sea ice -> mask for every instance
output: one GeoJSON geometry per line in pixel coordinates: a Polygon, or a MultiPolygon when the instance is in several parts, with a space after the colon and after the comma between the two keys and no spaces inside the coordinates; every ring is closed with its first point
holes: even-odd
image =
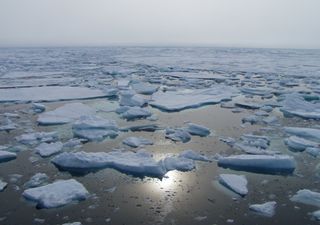
{"type": "Polygon", "coordinates": [[[203,137],[208,136],[210,133],[210,129],[200,125],[192,123],[188,123],[188,125],[186,129],[186,131],[192,135],[195,135],[203,137]]]}
{"type": "Polygon", "coordinates": [[[41,101],[59,101],[64,100],[85,99],[89,99],[94,98],[105,97],[105,93],[100,90],[95,90],[83,87],[54,86],[50,87],[42,87],[22,88],[18,88],[0,89],[0,102],[16,102],[16,101],[20,102],[41,101]]]}
{"type": "Polygon", "coordinates": [[[307,153],[314,157],[316,157],[320,156],[320,148],[318,147],[307,147],[306,150],[307,153]]]}
{"type": "Polygon", "coordinates": [[[306,139],[295,136],[292,136],[284,140],[285,144],[288,145],[289,149],[295,151],[304,151],[306,148],[311,147],[317,147],[320,145],[317,143],[312,141],[306,140],[306,139]]]}
{"type": "Polygon", "coordinates": [[[0,179],[0,192],[1,192],[6,188],[8,183],[5,182],[0,179]]]}
{"type": "Polygon", "coordinates": [[[318,210],[311,213],[312,218],[316,220],[316,221],[320,221],[320,210],[318,210]]]}
{"type": "Polygon", "coordinates": [[[170,91],[164,92],[158,92],[152,95],[152,100],[149,104],[154,107],[158,108],[165,111],[180,111],[185,109],[201,107],[201,106],[211,104],[215,104],[219,103],[224,100],[231,100],[235,93],[233,89],[229,87],[217,86],[217,87],[205,89],[191,90],[170,91]]]}
{"type": "Polygon", "coordinates": [[[84,116],[95,115],[96,111],[92,108],[88,106],[81,103],[68,103],[52,111],[50,111],[40,114],[37,120],[37,122],[41,125],[52,125],[63,124],[68,123],[80,118],[82,116],[84,116]]]}
{"type": "Polygon", "coordinates": [[[16,153],[6,151],[0,150],[0,164],[1,162],[5,162],[15,159],[17,157],[16,153]]]}
{"type": "Polygon", "coordinates": [[[128,120],[133,120],[137,119],[150,117],[153,114],[147,108],[133,107],[129,107],[128,110],[127,110],[121,114],[121,117],[128,120]]]}
{"type": "Polygon", "coordinates": [[[45,111],[46,110],[46,106],[42,104],[38,103],[33,103],[32,106],[33,111],[36,113],[41,113],[45,111]]]}
{"type": "Polygon", "coordinates": [[[147,100],[138,95],[134,92],[130,90],[126,91],[122,91],[120,94],[120,99],[119,104],[122,106],[128,106],[132,107],[136,106],[141,107],[147,104],[147,100]]]}
{"type": "Polygon", "coordinates": [[[17,137],[16,140],[22,144],[29,145],[34,145],[41,142],[52,142],[58,140],[58,136],[56,132],[36,132],[34,133],[29,133],[23,134],[17,137]]]}
{"type": "Polygon", "coordinates": [[[189,141],[191,140],[191,136],[190,135],[185,129],[179,128],[174,129],[170,128],[167,128],[165,132],[166,134],[166,138],[168,138],[174,141],[179,141],[184,143],[189,141]]]}
{"type": "Polygon", "coordinates": [[[62,142],[55,142],[53,143],[42,143],[38,146],[35,149],[38,154],[43,157],[48,157],[58,153],[62,151],[63,146],[62,142]]]}
{"type": "Polygon", "coordinates": [[[195,164],[193,160],[187,158],[181,157],[177,157],[173,156],[171,157],[166,157],[162,162],[167,171],[174,170],[185,171],[189,171],[195,168],[195,164]]]}
{"type": "Polygon", "coordinates": [[[299,190],[295,195],[290,198],[291,201],[297,202],[309,205],[314,205],[312,206],[320,207],[320,193],[316,192],[306,189],[301,189],[303,190],[299,190]]]}
{"type": "Polygon", "coordinates": [[[45,184],[46,184],[49,179],[49,177],[44,173],[36,173],[35,175],[31,177],[29,181],[24,184],[24,187],[28,188],[32,188],[44,185],[45,184]]]}
{"type": "Polygon", "coordinates": [[[192,150],[185,150],[179,154],[179,157],[182,157],[194,160],[203,161],[211,162],[209,161],[211,161],[208,157],[200,154],[192,150]]]}
{"type": "Polygon", "coordinates": [[[159,87],[158,86],[145,83],[139,82],[133,82],[131,85],[132,87],[138,94],[151,95],[158,90],[159,87]]]}
{"type": "Polygon", "coordinates": [[[275,201],[271,201],[261,204],[253,204],[249,206],[249,209],[263,216],[270,217],[274,216],[275,212],[275,208],[277,204],[275,201]]]}
{"type": "Polygon", "coordinates": [[[123,144],[125,144],[131,147],[135,147],[134,148],[144,145],[152,145],[153,143],[152,141],[145,138],[139,137],[129,137],[124,140],[123,139],[123,144]]]}
{"type": "Polygon", "coordinates": [[[230,169],[261,173],[272,174],[290,174],[294,172],[295,166],[295,162],[293,157],[286,155],[234,155],[227,157],[220,157],[218,160],[218,166],[225,168],[230,168],[230,169]]]}
{"type": "Polygon", "coordinates": [[[248,183],[246,178],[244,175],[226,174],[220,174],[219,177],[219,181],[220,183],[236,193],[242,196],[244,196],[248,193],[247,184],[248,183]]]}
{"type": "Polygon", "coordinates": [[[85,200],[89,194],[85,187],[80,183],[73,179],[67,180],[60,180],[50,184],[44,186],[33,188],[27,189],[23,192],[23,196],[27,199],[36,202],[38,208],[51,208],[60,207],[75,201],[85,200]]]}
{"type": "Polygon", "coordinates": [[[313,141],[319,141],[320,143],[320,129],[309,128],[299,127],[284,127],[284,131],[289,134],[297,136],[303,138],[313,141]]]}

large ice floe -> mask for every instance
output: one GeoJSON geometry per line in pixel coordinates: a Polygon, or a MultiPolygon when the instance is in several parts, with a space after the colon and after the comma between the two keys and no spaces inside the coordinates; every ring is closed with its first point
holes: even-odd
{"type": "Polygon", "coordinates": [[[46,101],[57,101],[66,100],[83,99],[87,99],[103,97],[107,95],[100,90],[96,90],[83,87],[53,86],[55,87],[42,87],[24,88],[20,88],[0,89],[0,102],[15,102],[46,101]]]}
{"type": "Polygon", "coordinates": [[[5,162],[15,159],[17,157],[16,153],[5,151],[0,150],[0,164],[1,162],[5,162]]]}
{"type": "Polygon", "coordinates": [[[249,206],[249,209],[254,212],[255,212],[260,215],[268,217],[270,217],[274,216],[275,212],[275,210],[277,203],[274,201],[269,201],[271,202],[266,202],[262,204],[253,204],[249,206]]]}
{"type": "Polygon", "coordinates": [[[295,93],[293,94],[289,94],[285,96],[285,98],[282,103],[282,107],[279,109],[283,112],[284,116],[295,116],[300,117],[306,119],[320,119],[320,103],[314,103],[306,101],[303,97],[304,96],[295,93]]]}
{"type": "Polygon", "coordinates": [[[246,171],[251,172],[271,174],[292,174],[295,169],[296,164],[294,158],[290,156],[286,155],[234,155],[226,157],[220,157],[218,160],[218,166],[225,168],[230,168],[230,169],[246,171]]]}
{"type": "Polygon", "coordinates": [[[226,174],[220,174],[219,177],[219,182],[226,187],[232,191],[242,196],[244,196],[248,193],[247,184],[248,183],[246,178],[244,175],[226,174]]]}
{"type": "Polygon", "coordinates": [[[41,125],[55,125],[68,123],[80,118],[82,116],[88,116],[96,114],[96,110],[82,103],[69,103],[57,108],[57,109],[40,114],[37,120],[37,122],[41,125]]]}
{"type": "Polygon", "coordinates": [[[204,105],[221,103],[219,102],[226,100],[230,100],[234,96],[236,92],[232,87],[222,86],[216,86],[216,87],[205,89],[196,89],[194,90],[190,89],[175,91],[158,92],[152,95],[152,101],[148,103],[152,106],[165,111],[180,111],[186,109],[192,108],[196,108],[204,105]]]}
{"type": "Polygon", "coordinates": [[[75,201],[85,200],[89,195],[89,193],[84,186],[80,183],[73,179],[67,180],[60,180],[50,184],[44,186],[26,189],[23,193],[23,196],[27,199],[33,201],[37,203],[37,208],[54,208],[63,206],[71,203],[75,201]]]}
{"type": "Polygon", "coordinates": [[[98,141],[102,140],[106,137],[115,138],[118,134],[118,127],[115,121],[110,120],[106,119],[96,116],[83,116],[73,123],[72,128],[74,135],[74,136],[92,141],[98,141]]]}
{"type": "Polygon", "coordinates": [[[320,193],[316,192],[307,189],[304,189],[300,190],[294,195],[290,198],[291,201],[295,202],[304,203],[302,204],[312,205],[318,207],[320,207],[320,193]]]}
{"type": "Polygon", "coordinates": [[[124,151],[99,152],[93,153],[82,152],[70,153],[65,152],[52,158],[52,163],[62,170],[66,170],[72,172],[76,172],[80,173],[93,171],[105,168],[112,168],[125,173],[137,176],[142,176],[163,177],[168,171],[173,170],[187,171],[195,168],[194,161],[183,157],[167,157],[159,161],[155,161],[151,153],[150,153],[142,149],[136,152],[124,151]]]}

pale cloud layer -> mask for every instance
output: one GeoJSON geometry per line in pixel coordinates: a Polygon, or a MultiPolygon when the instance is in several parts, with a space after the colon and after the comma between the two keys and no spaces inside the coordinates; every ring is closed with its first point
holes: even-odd
{"type": "Polygon", "coordinates": [[[271,47],[312,48],[320,48],[320,0],[0,0],[0,46],[76,46],[93,45],[97,46],[106,45],[202,45],[225,46],[271,47]]]}

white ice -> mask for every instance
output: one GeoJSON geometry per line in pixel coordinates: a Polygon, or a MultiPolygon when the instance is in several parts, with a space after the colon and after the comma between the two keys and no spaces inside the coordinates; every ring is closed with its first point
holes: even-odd
{"type": "Polygon", "coordinates": [[[31,145],[37,144],[41,142],[52,142],[58,140],[58,136],[56,132],[36,132],[32,133],[29,133],[23,134],[17,137],[16,136],[16,140],[22,144],[31,145]]]}
{"type": "Polygon", "coordinates": [[[42,87],[24,88],[20,88],[0,89],[0,102],[19,102],[42,101],[56,101],[65,100],[84,99],[97,98],[106,96],[106,94],[100,90],[96,90],[83,87],[54,86],[50,87],[42,87]]]}
{"type": "Polygon", "coordinates": [[[285,144],[288,145],[289,149],[295,151],[304,151],[306,148],[311,147],[318,147],[319,145],[320,144],[312,141],[306,140],[306,139],[295,136],[292,136],[284,140],[285,144]]]}
{"type": "Polygon", "coordinates": [[[236,170],[240,170],[252,172],[272,174],[290,174],[294,172],[295,166],[295,161],[293,157],[286,155],[233,155],[226,157],[220,157],[218,160],[218,166],[232,169],[236,170]]]}
{"type": "Polygon", "coordinates": [[[320,143],[320,129],[309,128],[301,127],[285,127],[283,128],[286,133],[297,136],[303,138],[313,141],[319,141],[320,143]]]}
{"type": "Polygon", "coordinates": [[[38,154],[43,157],[48,157],[58,153],[62,151],[63,145],[63,143],[61,142],[55,142],[51,143],[42,143],[38,146],[35,149],[38,154]]]}
{"type": "Polygon", "coordinates": [[[33,188],[27,189],[23,192],[23,196],[27,199],[36,202],[38,208],[51,208],[60,207],[68,204],[75,201],[85,200],[89,194],[85,187],[80,183],[73,179],[67,180],[60,180],[50,184],[44,186],[33,188]]]}
{"type": "Polygon", "coordinates": [[[131,85],[132,87],[138,94],[151,95],[158,90],[159,87],[155,85],[147,84],[149,83],[137,82],[133,82],[131,85]]]}
{"type": "Polygon", "coordinates": [[[146,108],[134,107],[129,107],[128,109],[121,114],[121,117],[128,120],[132,120],[144,118],[150,117],[152,114],[150,110],[146,108]]]}
{"type": "Polygon", "coordinates": [[[16,153],[6,151],[0,150],[0,164],[1,162],[5,162],[15,159],[17,157],[16,153]]]}
{"type": "Polygon", "coordinates": [[[315,192],[307,189],[301,189],[303,190],[299,190],[295,195],[290,198],[291,201],[297,202],[309,205],[314,205],[312,206],[320,207],[320,194],[319,192],[315,192]]]}
{"type": "Polygon", "coordinates": [[[201,125],[196,124],[192,123],[188,123],[188,127],[187,125],[186,131],[192,135],[195,135],[203,137],[207,136],[211,133],[210,129],[201,125]]]}
{"type": "Polygon", "coordinates": [[[270,217],[274,216],[275,213],[275,209],[277,204],[275,201],[271,201],[261,204],[253,204],[249,206],[249,209],[263,216],[270,217]]]}
{"type": "Polygon", "coordinates": [[[247,184],[248,183],[246,178],[244,175],[226,174],[220,174],[219,177],[219,182],[234,192],[242,196],[244,196],[248,193],[247,184]]]}
{"type": "Polygon", "coordinates": [[[82,116],[88,116],[96,114],[96,110],[84,104],[80,103],[68,103],[52,111],[50,111],[40,114],[37,120],[37,122],[41,125],[52,125],[63,124],[68,123],[80,118],[82,116]]]}
{"type": "Polygon", "coordinates": [[[3,181],[0,179],[0,192],[1,192],[6,188],[8,183],[3,181]]]}
{"type": "Polygon", "coordinates": [[[46,184],[49,179],[49,177],[44,173],[37,173],[28,180],[30,181],[27,181],[24,185],[24,187],[28,188],[32,188],[44,185],[45,184],[46,184]]]}
{"type": "Polygon", "coordinates": [[[120,94],[120,99],[119,104],[122,106],[128,106],[132,107],[136,106],[140,107],[144,106],[147,102],[147,100],[136,94],[135,93],[134,91],[129,90],[127,91],[122,91],[120,94]]]}
{"type": "Polygon", "coordinates": [[[142,137],[129,137],[124,140],[123,139],[123,144],[125,144],[131,147],[135,147],[134,148],[145,145],[152,145],[153,143],[152,141],[142,137]]]}

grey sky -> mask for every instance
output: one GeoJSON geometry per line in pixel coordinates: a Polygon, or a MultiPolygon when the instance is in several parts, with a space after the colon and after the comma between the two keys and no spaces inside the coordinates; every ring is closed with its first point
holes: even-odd
{"type": "Polygon", "coordinates": [[[202,45],[225,46],[272,47],[320,48],[320,0],[0,0],[0,46],[37,46],[52,45],[56,46],[81,45],[202,45]]]}

